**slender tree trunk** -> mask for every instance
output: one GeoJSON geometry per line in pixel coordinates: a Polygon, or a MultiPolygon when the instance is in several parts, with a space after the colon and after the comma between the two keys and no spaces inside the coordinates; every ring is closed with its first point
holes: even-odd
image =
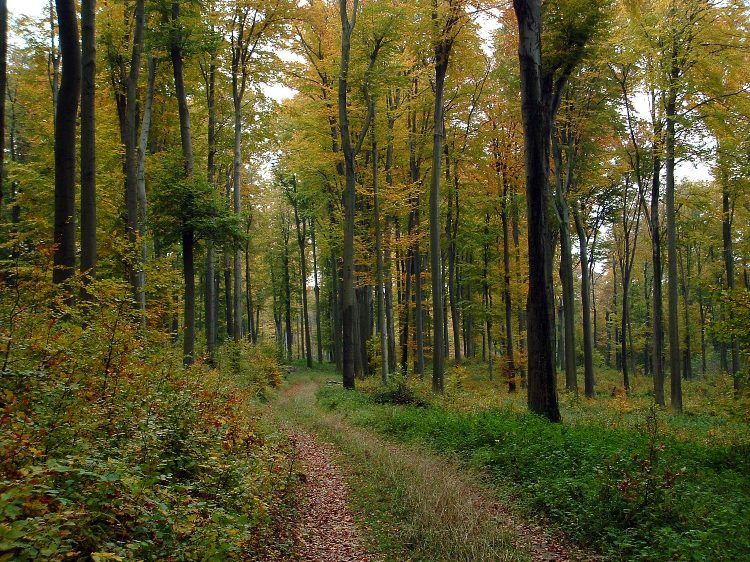
{"type": "Polygon", "coordinates": [[[653,168],[651,200],[650,206],[651,224],[653,279],[653,363],[654,395],[656,403],[665,406],[664,387],[663,350],[663,321],[661,239],[660,208],[659,203],[660,181],[659,177],[661,165],[658,153],[658,147],[655,147],[653,168]]]}
{"type": "MultiPolygon", "coordinates": [[[[205,274],[206,282],[206,304],[205,308],[206,344],[209,364],[214,364],[217,339],[217,306],[215,272],[215,249],[213,241],[209,241],[207,246],[205,274]]],[[[215,177],[216,131],[216,106],[215,99],[216,65],[212,57],[206,76],[208,116],[207,179],[209,185],[214,189],[215,177]]],[[[146,112],[150,114],[153,101],[153,91],[152,70],[155,71],[156,59],[151,55],[149,62],[149,91],[147,97],[147,103],[146,112]]],[[[141,167],[139,163],[139,187],[141,184],[141,167]]],[[[145,147],[143,142],[141,142],[141,153],[145,147]]],[[[146,127],[142,125],[142,132],[141,141],[143,140],[143,129],[146,127]]],[[[146,121],[146,113],[144,113],[144,125],[146,121]]],[[[145,193],[145,180],[144,182],[144,195],[145,193]]]]}
{"type": "Polygon", "coordinates": [[[321,322],[320,299],[320,294],[319,279],[317,257],[317,251],[315,231],[315,224],[314,219],[310,219],[310,230],[312,247],[313,261],[314,285],[315,313],[316,328],[317,348],[317,359],[319,364],[323,364],[323,352],[322,337],[321,322]]]}
{"type": "Polygon", "coordinates": [[[491,382],[494,378],[493,365],[492,316],[489,277],[488,279],[489,271],[490,223],[490,217],[489,213],[485,213],[485,219],[483,257],[483,271],[482,276],[483,298],[485,325],[485,337],[484,339],[486,348],[488,364],[488,375],[491,382]]]}
{"type": "Polygon", "coordinates": [[[506,364],[506,370],[508,381],[508,389],[511,393],[516,391],[516,366],[515,361],[512,322],[513,324],[513,308],[511,288],[510,247],[510,239],[508,209],[509,192],[506,179],[503,176],[503,189],[501,211],[501,217],[503,241],[503,299],[505,307],[506,364]]]}
{"type": "MultiPolygon", "coordinates": [[[[355,27],[359,4],[358,0],[353,0],[352,17],[348,15],[347,0],[339,0],[339,12],[342,31],[340,69],[338,84],[338,106],[340,131],[344,158],[345,186],[343,198],[344,216],[343,267],[343,312],[342,316],[343,384],[346,389],[355,389],[355,355],[358,351],[358,342],[354,337],[356,314],[355,281],[355,243],[356,177],[356,158],[371,122],[372,103],[368,109],[368,115],[359,134],[356,144],[352,144],[348,108],[348,81],[352,31],[355,27]]],[[[370,60],[374,62],[377,51],[370,60]]]]}
{"type": "Polygon", "coordinates": [[[8,15],[7,0],[0,0],[0,212],[2,209],[4,199],[5,177],[5,142],[6,120],[6,101],[7,79],[7,47],[8,25],[8,15]]]}
{"type": "Polygon", "coordinates": [[[244,252],[245,262],[245,300],[248,317],[248,329],[247,338],[253,344],[257,343],[256,338],[256,327],[254,305],[252,290],[250,255],[250,228],[251,224],[249,221],[246,233],[247,238],[245,244],[244,252]]]}
{"type": "MultiPolygon", "coordinates": [[[[414,280],[415,306],[414,319],[415,335],[414,333],[415,347],[414,370],[415,375],[423,377],[425,364],[424,357],[424,313],[422,283],[422,259],[418,238],[414,245],[412,253],[414,280]]],[[[415,232],[419,232],[419,210],[417,212],[415,232]]]]}
{"type": "MultiPolygon", "coordinates": [[[[81,0],[81,47],[82,51],[81,114],[81,161],[80,165],[81,181],[81,251],[80,270],[90,279],[95,278],[97,257],[96,238],[96,152],[95,95],[96,61],[95,26],[96,0],[81,0]]],[[[0,64],[4,65],[5,55],[3,51],[5,44],[2,27],[0,30],[0,64]]],[[[6,4],[4,0],[0,4],[0,20],[6,22],[7,12],[3,15],[2,11],[6,4]]],[[[3,141],[0,140],[0,182],[2,181],[2,163],[3,141]]],[[[0,71],[1,80],[5,81],[5,70],[3,67],[0,71]]],[[[2,88],[0,100],[4,100],[5,88],[3,83],[2,88]]],[[[0,117],[0,125],[4,122],[4,108],[0,117]]],[[[0,139],[4,136],[0,129],[0,139]]],[[[0,108],[4,105],[0,101],[0,108]]],[[[0,194],[2,189],[0,184],[0,194]]]]}
{"type": "MultiPolygon", "coordinates": [[[[233,72],[234,131],[233,191],[233,210],[239,218],[241,211],[241,166],[242,116],[241,109],[242,97],[238,90],[236,72],[233,72]]],[[[233,281],[234,288],[233,311],[234,324],[233,329],[233,334],[235,341],[239,341],[243,334],[243,313],[242,308],[243,302],[242,271],[242,258],[240,246],[236,243],[234,252],[233,265],[234,276],[233,281]]]]}
{"type": "Polygon", "coordinates": [[[291,289],[289,265],[288,234],[285,229],[284,238],[284,246],[282,263],[283,269],[284,306],[286,335],[285,339],[287,359],[291,360],[293,356],[293,330],[291,308],[291,289]]]}
{"type": "Polygon", "coordinates": [[[331,316],[333,357],[337,372],[343,373],[342,325],[342,319],[340,313],[342,310],[342,298],[341,287],[339,283],[340,279],[338,263],[334,249],[332,247],[330,256],[331,270],[331,316]]]}
{"type": "Polygon", "coordinates": [[[224,291],[225,303],[225,309],[226,331],[227,336],[231,338],[233,337],[233,322],[232,313],[233,309],[232,302],[232,274],[229,254],[225,246],[223,253],[223,268],[225,292],[224,291]]]}
{"type": "MultiPolygon", "coordinates": [[[[678,318],[678,289],[679,285],[678,268],[674,172],[675,164],[675,129],[676,107],[676,86],[671,85],[666,111],[665,166],[666,174],[665,197],[665,210],[667,218],[668,272],[668,294],[670,357],[671,404],[672,410],[680,414],[683,410],[681,382],[679,329],[678,318]]],[[[673,84],[677,77],[677,71],[674,67],[675,62],[673,53],[673,66],[672,70],[673,84]]]]}
{"type": "Polygon", "coordinates": [[[384,290],[384,276],[383,247],[378,187],[378,175],[379,169],[376,131],[375,126],[375,116],[373,112],[373,124],[371,129],[372,171],[374,210],[374,218],[376,238],[376,271],[377,281],[376,285],[377,295],[377,329],[380,337],[381,357],[381,375],[383,383],[388,383],[389,367],[388,353],[389,349],[388,338],[388,330],[386,322],[386,310],[384,290]]]}
{"type": "Polygon", "coordinates": [[[444,352],[443,329],[444,325],[443,302],[443,278],[441,274],[441,260],[440,195],[441,167],[443,151],[444,131],[444,99],[445,79],[453,40],[442,36],[435,46],[435,92],[433,156],[430,191],[430,243],[433,321],[433,359],[432,386],[433,392],[442,394],[444,390],[444,352]]]}
{"type": "MultiPolygon", "coordinates": [[[[145,0],[136,0],[133,36],[131,47],[132,51],[129,71],[127,77],[122,76],[125,88],[124,119],[124,127],[121,133],[123,140],[125,155],[124,163],[125,169],[125,199],[127,232],[132,251],[138,250],[139,236],[138,213],[138,132],[137,128],[138,108],[138,86],[140,74],[142,47],[145,22],[145,0]]],[[[132,256],[128,266],[128,275],[136,305],[142,315],[145,311],[145,299],[143,294],[144,288],[141,283],[143,278],[140,272],[143,266],[135,256],[132,256]]]]}
{"type": "Polygon", "coordinates": [[[581,270],[581,288],[583,339],[584,357],[584,386],[586,398],[595,398],[595,384],[593,360],[593,335],[591,321],[591,291],[590,272],[588,260],[588,239],[580,212],[578,208],[574,208],[574,219],[579,241],[579,251],[581,270]]]}
{"type": "MultiPolygon", "coordinates": [[[[148,79],[145,106],[143,112],[138,148],[137,163],[137,187],[136,191],[137,209],[137,226],[141,241],[140,267],[138,269],[138,287],[145,288],[146,276],[144,266],[147,260],[147,246],[145,242],[147,227],[147,204],[145,162],[152,120],[154,95],[157,65],[157,59],[153,55],[149,57],[148,70],[148,79]]],[[[138,297],[138,309],[143,312],[146,306],[145,291],[140,289],[138,297]]],[[[145,315],[142,315],[142,322],[145,322],[145,315]]]]}
{"type": "Polygon", "coordinates": [[[551,139],[555,169],[555,206],[559,223],[560,245],[560,255],[559,274],[562,287],[563,321],[560,328],[564,330],[564,349],[560,350],[564,357],[566,385],[566,390],[578,395],[575,335],[574,285],[573,276],[573,268],[569,205],[567,201],[567,193],[570,180],[570,168],[573,162],[569,160],[567,168],[563,166],[562,153],[558,138],[557,128],[553,123],[551,139]]]}
{"type": "MultiPolygon", "coordinates": [[[[193,175],[194,161],[192,146],[190,117],[184,81],[181,29],[178,23],[179,17],[179,2],[175,1],[172,4],[172,23],[174,27],[170,51],[174,75],[175,93],[177,98],[180,124],[180,132],[184,163],[185,176],[191,181],[193,175]]],[[[185,289],[185,303],[184,317],[185,327],[183,345],[183,364],[188,365],[193,364],[195,352],[195,275],[193,262],[194,244],[195,235],[191,226],[183,225],[182,239],[183,261],[185,289]]]]}
{"type": "Polygon", "coordinates": [[[305,355],[307,367],[312,369],[313,365],[308,305],[307,288],[307,267],[305,247],[306,237],[306,228],[304,219],[300,218],[298,205],[296,197],[297,191],[297,182],[296,175],[293,179],[294,193],[293,204],[299,251],[300,263],[300,285],[302,293],[301,297],[302,303],[302,315],[304,335],[305,355]]]}
{"type": "Polygon", "coordinates": [[[454,350],[454,357],[456,364],[460,363],[461,359],[460,322],[457,303],[456,258],[456,246],[455,233],[456,229],[455,225],[458,221],[458,201],[457,186],[453,184],[454,193],[449,194],[448,201],[448,212],[446,222],[446,231],[448,242],[447,254],[448,260],[448,294],[454,350]],[[454,219],[454,199],[456,204],[456,216],[454,219]]]}
{"type": "Polygon", "coordinates": [[[693,377],[692,366],[692,347],[690,323],[690,300],[691,284],[690,280],[692,275],[691,250],[690,246],[686,246],[684,259],[680,259],[680,286],[682,295],[685,332],[684,339],[683,362],[683,378],[690,379],[693,377]]]}
{"type": "MultiPolygon", "coordinates": [[[[725,286],[730,293],[735,290],[735,269],[732,233],[733,227],[733,202],[729,191],[730,187],[726,164],[720,166],[720,176],[722,191],[722,229],[723,251],[725,286]]],[[[723,345],[723,365],[729,366],[729,372],[733,379],[735,392],[740,390],[739,365],[739,347],[736,338],[732,337],[728,346],[731,351],[731,364],[726,359],[726,345],[723,345]]],[[[729,319],[733,320],[733,313],[730,307],[728,313],[729,319]]]]}
{"type": "Polygon", "coordinates": [[[651,345],[652,328],[651,315],[651,306],[650,297],[651,285],[649,277],[648,262],[647,260],[643,265],[644,291],[645,315],[644,326],[645,330],[644,337],[644,350],[643,354],[644,364],[644,373],[647,377],[651,372],[651,357],[650,353],[651,345]]]}
{"type": "Polygon", "coordinates": [[[74,274],[76,255],[75,230],[75,211],[76,129],[81,79],[81,58],[75,2],[71,0],[56,0],[60,39],[60,48],[63,59],[63,72],[60,87],[60,99],[57,104],[55,123],[55,198],[54,241],[56,245],[54,256],[53,283],[62,284],[74,274]]]}
{"type": "Polygon", "coordinates": [[[630,392],[629,363],[628,358],[630,354],[627,337],[627,330],[629,322],[630,310],[630,277],[629,273],[623,272],[622,279],[622,293],[620,325],[620,345],[621,363],[623,375],[623,382],[625,393],[630,392]]]}

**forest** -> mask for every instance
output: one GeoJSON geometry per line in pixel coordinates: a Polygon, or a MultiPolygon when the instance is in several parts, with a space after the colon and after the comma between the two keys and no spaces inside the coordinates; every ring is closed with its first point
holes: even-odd
{"type": "Polygon", "coordinates": [[[125,560],[389,561],[750,560],[750,24],[750,3],[740,0],[111,0],[0,0],[0,561],[125,560]]]}

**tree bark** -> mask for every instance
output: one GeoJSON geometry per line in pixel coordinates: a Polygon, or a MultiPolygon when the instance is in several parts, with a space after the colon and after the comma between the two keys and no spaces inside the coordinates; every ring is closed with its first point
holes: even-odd
{"type": "Polygon", "coordinates": [[[55,191],[54,241],[56,245],[54,256],[53,283],[61,284],[68,280],[74,273],[76,257],[75,224],[76,125],[80,93],[81,75],[81,58],[75,2],[68,0],[56,0],[63,71],[57,106],[54,131],[55,191]]]}
{"type": "Polygon", "coordinates": [[[671,409],[678,413],[682,413],[683,409],[681,384],[682,384],[680,364],[681,359],[678,317],[678,293],[679,287],[678,268],[674,170],[675,166],[675,130],[676,108],[676,83],[678,72],[676,65],[676,53],[673,53],[672,76],[672,84],[669,91],[666,109],[665,168],[666,173],[665,198],[665,210],[667,217],[668,273],[668,296],[670,355],[671,409]]]}
{"type": "MultiPolygon", "coordinates": [[[[441,265],[440,190],[444,134],[444,97],[445,81],[452,44],[452,25],[447,23],[442,35],[435,45],[435,92],[433,154],[430,190],[430,244],[433,321],[432,391],[440,394],[444,393],[444,348],[443,279],[441,272],[441,265]]],[[[454,20],[452,12],[449,16],[449,22],[454,20]]]]}
{"type": "Polygon", "coordinates": [[[372,103],[368,109],[368,115],[363,125],[356,143],[352,142],[349,120],[347,88],[348,89],[349,66],[351,46],[351,35],[356,23],[359,0],[353,0],[351,20],[348,15],[347,0],[339,0],[339,12],[342,31],[340,69],[338,84],[338,106],[340,131],[345,173],[345,188],[343,198],[344,218],[343,265],[343,319],[342,324],[343,336],[342,340],[343,356],[343,386],[348,389],[355,389],[355,355],[358,351],[358,343],[354,337],[355,327],[356,303],[354,286],[355,276],[354,266],[355,256],[354,236],[355,232],[356,188],[356,156],[360,150],[371,121],[372,103]]]}
{"type": "Polygon", "coordinates": [[[574,219],[579,241],[579,251],[581,271],[581,290],[584,360],[584,388],[586,397],[595,398],[595,384],[593,360],[593,336],[591,320],[591,290],[590,273],[588,259],[588,238],[580,211],[576,206],[574,210],[574,219]]]}
{"type": "MultiPolygon", "coordinates": [[[[193,177],[194,163],[191,134],[191,125],[183,72],[182,33],[178,22],[180,14],[180,3],[174,0],[171,7],[171,16],[174,29],[171,40],[170,55],[172,62],[176,97],[178,102],[181,144],[183,154],[185,175],[190,181],[193,177]]],[[[186,366],[194,363],[195,347],[195,299],[194,242],[195,237],[192,226],[182,225],[183,272],[185,287],[184,318],[185,326],[183,344],[183,362],[186,366]]]]}
{"type": "Polygon", "coordinates": [[[300,218],[297,197],[297,183],[296,176],[293,176],[293,183],[294,192],[293,199],[293,205],[299,250],[300,262],[300,285],[302,293],[301,297],[302,303],[302,312],[306,363],[308,368],[312,368],[313,364],[308,306],[307,287],[307,267],[305,251],[306,233],[305,220],[300,218]]]}
{"type": "MultiPolygon", "coordinates": [[[[90,279],[95,278],[97,257],[96,236],[96,153],[95,94],[96,60],[95,25],[96,0],[81,0],[81,43],[82,55],[81,59],[82,69],[81,96],[81,161],[80,165],[81,181],[81,251],[80,270],[90,279]]],[[[2,175],[1,163],[3,148],[0,143],[0,182],[2,175]]],[[[4,98],[4,83],[0,95],[4,98]]],[[[0,52],[0,60],[4,60],[4,56],[0,52]]],[[[0,11],[0,19],[5,19],[0,11]]],[[[0,73],[4,77],[4,68],[0,73]]],[[[0,130],[0,138],[4,134],[0,130]]]]}
{"type": "Polygon", "coordinates": [[[320,293],[318,267],[317,256],[317,249],[315,231],[315,222],[313,218],[310,221],[310,230],[312,247],[313,261],[314,285],[315,313],[317,348],[317,360],[319,364],[323,364],[323,353],[320,304],[320,293]]]}
{"type": "MultiPolygon", "coordinates": [[[[217,306],[215,272],[215,250],[214,243],[210,241],[207,248],[205,273],[206,279],[206,305],[205,309],[206,343],[209,364],[214,364],[217,339],[217,306]]],[[[213,55],[206,74],[208,116],[207,147],[207,182],[213,189],[215,181],[216,129],[216,105],[215,101],[216,64],[213,55]]],[[[147,101],[146,112],[150,113],[149,99],[153,102],[152,66],[155,71],[155,59],[152,55],[149,61],[149,90],[147,101]]],[[[144,126],[146,119],[146,113],[144,113],[144,126]]],[[[145,148],[142,141],[141,149],[145,148]]],[[[143,125],[141,141],[143,140],[143,125]]]]}
{"type": "Polygon", "coordinates": [[[654,395],[656,403],[665,406],[664,388],[663,351],[663,325],[661,235],[660,212],[659,204],[660,192],[660,177],[661,163],[658,154],[658,149],[656,145],[653,150],[654,157],[650,208],[651,226],[653,276],[653,371],[654,395]]]}
{"type": "Polygon", "coordinates": [[[574,294],[573,269],[569,206],[567,200],[567,192],[569,188],[572,161],[568,161],[568,166],[564,168],[561,149],[558,138],[557,127],[553,125],[551,138],[555,168],[555,206],[559,223],[560,245],[560,257],[559,272],[562,288],[563,321],[561,327],[564,332],[564,349],[560,351],[564,354],[566,390],[578,395],[576,356],[574,294]]]}
{"type": "Polygon", "coordinates": [[[381,355],[381,377],[384,384],[388,383],[389,373],[389,357],[388,328],[386,323],[384,270],[383,247],[378,184],[379,163],[375,125],[375,115],[373,111],[373,124],[371,128],[372,172],[374,208],[374,224],[376,236],[376,270],[377,281],[376,285],[377,295],[377,327],[380,339],[381,355]]]}
{"type": "Polygon", "coordinates": [[[542,17],[540,0],[513,0],[519,28],[519,57],[521,73],[521,91],[524,134],[528,224],[529,282],[529,292],[527,302],[528,329],[528,405],[530,410],[555,422],[561,420],[557,397],[554,361],[554,310],[552,276],[551,237],[549,221],[548,175],[549,171],[550,116],[543,102],[541,82],[542,67],[541,54],[541,37],[542,17]]]}

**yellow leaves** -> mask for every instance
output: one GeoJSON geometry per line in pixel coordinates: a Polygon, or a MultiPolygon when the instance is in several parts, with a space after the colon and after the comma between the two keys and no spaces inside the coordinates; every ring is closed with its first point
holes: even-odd
{"type": "Polygon", "coordinates": [[[103,562],[108,560],[112,560],[118,562],[124,561],[124,557],[119,556],[112,553],[102,552],[95,552],[91,554],[93,562],[103,562]]]}

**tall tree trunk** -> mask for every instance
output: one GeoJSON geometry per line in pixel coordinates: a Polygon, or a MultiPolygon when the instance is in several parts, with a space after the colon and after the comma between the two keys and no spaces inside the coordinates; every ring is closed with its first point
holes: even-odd
{"type": "Polygon", "coordinates": [[[665,168],[666,174],[665,197],[665,210],[667,218],[668,272],[668,296],[670,356],[671,404],[672,410],[680,414],[683,410],[681,382],[679,329],[678,318],[678,290],[679,286],[678,269],[674,171],[675,165],[675,149],[676,89],[675,82],[679,74],[676,64],[676,53],[673,53],[672,66],[672,81],[666,108],[665,168]]]}
{"type": "Polygon", "coordinates": [[[485,340],[488,364],[488,375],[491,382],[494,378],[493,366],[494,368],[493,358],[492,321],[491,298],[489,279],[489,258],[490,236],[490,217],[489,213],[485,213],[484,243],[483,246],[483,271],[482,276],[483,298],[485,325],[485,340]]]}
{"type": "Polygon", "coordinates": [[[316,328],[317,348],[317,360],[319,364],[323,364],[323,352],[322,337],[321,322],[320,299],[320,293],[318,267],[317,256],[317,249],[315,231],[315,224],[314,219],[310,219],[310,230],[312,247],[313,261],[314,285],[315,313],[316,328]]]}
{"type": "Polygon", "coordinates": [[[690,303],[691,281],[692,270],[691,247],[686,245],[684,260],[680,257],[680,282],[683,304],[684,324],[685,328],[683,358],[683,377],[690,380],[693,377],[692,364],[692,349],[690,317],[690,303]]]}
{"type": "MultiPolygon", "coordinates": [[[[121,132],[125,153],[124,163],[125,169],[125,199],[127,232],[132,252],[138,248],[139,238],[138,203],[138,130],[137,126],[138,110],[138,86],[140,74],[142,47],[145,22],[145,0],[136,0],[130,66],[127,77],[122,76],[121,81],[125,82],[124,119],[124,126],[121,132]]],[[[128,267],[128,275],[136,305],[142,315],[145,311],[145,298],[143,294],[144,288],[141,282],[143,278],[140,272],[143,266],[135,256],[131,256],[128,267]]]]}
{"type": "MultiPolygon", "coordinates": [[[[241,213],[241,165],[242,117],[241,110],[242,96],[239,90],[237,73],[233,71],[234,132],[233,188],[233,209],[238,218],[241,213]]],[[[240,246],[236,242],[234,251],[233,264],[233,282],[234,288],[233,311],[233,338],[238,342],[243,336],[243,313],[242,308],[243,302],[242,271],[242,258],[240,246]]]]}
{"type": "Polygon", "coordinates": [[[307,235],[306,230],[306,222],[300,217],[297,199],[297,182],[296,175],[293,179],[294,191],[293,204],[295,221],[299,251],[300,263],[300,285],[302,293],[301,297],[302,303],[302,315],[304,335],[305,355],[307,367],[312,369],[313,365],[308,305],[307,288],[307,267],[305,247],[306,239],[307,235]]]}
{"type": "Polygon", "coordinates": [[[6,120],[6,101],[7,79],[7,47],[8,25],[8,15],[7,0],[0,0],[0,210],[2,210],[5,184],[5,142],[6,120]]]}
{"type": "Polygon", "coordinates": [[[579,251],[581,271],[581,289],[584,363],[584,383],[585,395],[589,398],[595,398],[595,384],[593,360],[593,336],[591,320],[591,290],[590,273],[588,259],[588,239],[579,209],[575,207],[574,212],[574,219],[579,241],[579,251]]]}
{"type": "Polygon", "coordinates": [[[57,103],[54,133],[55,141],[54,153],[55,159],[55,198],[54,241],[56,245],[54,257],[53,283],[62,284],[74,274],[76,256],[75,227],[76,128],[81,79],[81,58],[75,2],[71,0],[56,0],[63,71],[60,87],[60,99],[57,103]]]}
{"type": "MultiPolygon", "coordinates": [[[[178,103],[181,142],[183,154],[185,175],[189,181],[193,179],[194,161],[192,146],[190,117],[184,81],[181,27],[178,22],[180,13],[179,2],[173,0],[171,10],[172,23],[174,27],[172,35],[170,53],[173,68],[175,91],[178,103]]],[[[195,352],[195,299],[194,240],[195,236],[192,226],[182,225],[183,272],[185,287],[184,320],[185,324],[183,347],[183,364],[188,365],[193,364],[195,352]]]]}
{"type": "Polygon", "coordinates": [[[224,290],[225,304],[225,310],[226,332],[227,336],[231,338],[233,337],[233,327],[234,325],[232,315],[233,310],[232,301],[232,273],[229,253],[226,246],[222,252],[223,256],[223,271],[225,291],[224,290]]]}
{"type": "Polygon", "coordinates": [[[286,335],[285,336],[285,344],[287,355],[287,359],[291,361],[293,354],[293,330],[291,308],[291,289],[289,265],[288,233],[285,228],[284,237],[284,246],[282,263],[283,269],[284,306],[286,335]]]}
{"type": "Polygon", "coordinates": [[[651,347],[652,326],[651,319],[651,307],[650,298],[651,284],[649,276],[648,261],[645,261],[643,267],[644,289],[645,316],[644,323],[644,327],[645,331],[644,336],[644,351],[643,355],[644,363],[644,373],[647,377],[651,372],[651,355],[650,351],[651,347]]]}
{"type": "MultiPolygon", "coordinates": [[[[664,337],[663,328],[661,237],[660,211],[659,202],[661,162],[658,153],[659,148],[655,146],[653,150],[654,161],[653,166],[651,200],[650,204],[652,253],[653,277],[653,369],[654,395],[656,403],[665,406],[664,387],[663,350],[663,341],[664,337]]],[[[659,133],[655,130],[655,139],[659,133]]]]}
{"type": "MultiPolygon", "coordinates": [[[[414,244],[412,254],[414,278],[415,309],[414,314],[414,336],[415,344],[414,373],[420,377],[424,376],[424,312],[422,282],[422,259],[418,237],[414,244]]],[[[419,233],[419,210],[417,210],[415,224],[415,232],[419,233]]]]}
{"type": "Polygon", "coordinates": [[[561,328],[564,332],[564,349],[560,351],[564,356],[566,390],[578,395],[576,356],[573,266],[569,206],[567,200],[567,192],[570,181],[570,168],[572,161],[568,161],[568,166],[563,167],[562,152],[558,138],[557,127],[553,124],[551,139],[555,169],[555,206],[559,223],[560,245],[560,257],[559,272],[562,288],[562,304],[564,313],[561,328]],[[568,178],[564,177],[567,171],[568,178]]]}
{"type": "Polygon", "coordinates": [[[544,416],[553,421],[561,421],[557,397],[554,361],[554,321],[551,246],[551,235],[549,222],[548,179],[549,167],[550,115],[543,101],[541,81],[542,70],[541,53],[541,0],[513,0],[519,28],[519,56],[521,75],[522,114],[523,118],[528,222],[529,288],[527,303],[528,325],[528,406],[531,411],[544,416]]]}
{"type": "Polygon", "coordinates": [[[430,244],[433,318],[432,385],[433,392],[442,394],[444,390],[444,351],[443,330],[445,321],[443,311],[443,277],[441,273],[441,263],[440,190],[444,134],[444,97],[445,81],[453,40],[450,27],[435,44],[435,92],[433,153],[430,190],[430,244]],[[451,35],[445,37],[446,32],[451,35]]]}
{"type": "MultiPolygon", "coordinates": [[[[460,322],[457,303],[456,256],[456,235],[458,220],[458,188],[454,181],[452,193],[449,193],[448,202],[448,208],[446,220],[446,233],[448,245],[447,251],[448,267],[448,295],[454,351],[454,357],[456,364],[460,363],[461,359],[460,322]],[[455,219],[454,216],[454,200],[455,202],[455,219]]],[[[446,155],[446,168],[450,161],[448,155],[446,155]]]]}
{"type": "Polygon", "coordinates": [[[331,247],[330,265],[331,263],[331,313],[332,345],[333,357],[337,372],[343,373],[342,325],[342,319],[340,313],[342,310],[342,296],[341,287],[339,283],[340,279],[338,263],[334,249],[331,247]]]}
{"type": "MultiPolygon", "coordinates": [[[[355,245],[356,173],[356,156],[360,150],[370,125],[373,106],[369,103],[368,114],[356,143],[352,142],[349,120],[348,105],[348,80],[351,45],[351,35],[356,23],[359,0],[353,0],[352,15],[350,20],[348,13],[347,0],[339,0],[339,12],[342,31],[340,69],[338,84],[338,106],[342,151],[344,156],[345,186],[343,198],[344,216],[343,267],[343,319],[342,324],[343,336],[342,340],[343,360],[343,386],[348,389],[355,389],[355,355],[358,351],[358,343],[354,337],[356,308],[355,289],[355,245]]],[[[373,65],[378,51],[370,58],[373,65]]]]}
{"type": "MultiPolygon", "coordinates": [[[[81,95],[81,161],[80,165],[81,181],[81,251],[80,270],[90,279],[95,278],[97,257],[96,238],[96,196],[95,93],[96,65],[95,22],[96,0],[81,0],[81,44],[82,54],[81,58],[82,70],[81,95]]],[[[2,180],[2,153],[4,149],[0,140],[0,183],[2,180]]],[[[4,49],[3,29],[0,29],[0,50],[4,49]]],[[[5,68],[0,70],[0,79],[5,80],[5,68]]],[[[5,56],[0,52],[0,65],[4,64],[5,56]]],[[[2,7],[0,7],[0,20],[5,21],[7,16],[3,18],[2,7]]],[[[3,85],[0,99],[4,99],[5,84],[3,85]]],[[[3,108],[0,123],[4,120],[4,109],[3,108]]],[[[3,0],[0,5],[3,6],[7,3],[3,0]]],[[[0,138],[4,135],[0,129],[0,138]]]]}
{"type": "MultiPolygon", "coordinates": [[[[209,364],[214,364],[217,339],[217,306],[215,272],[215,249],[213,241],[209,241],[207,246],[205,271],[206,283],[205,325],[206,329],[206,345],[209,364]]],[[[215,100],[216,66],[213,56],[206,75],[208,117],[207,180],[213,190],[215,181],[216,127],[216,105],[215,100]]],[[[155,57],[152,56],[149,61],[149,87],[146,110],[149,114],[153,98],[152,66],[155,72],[155,57]]],[[[139,164],[139,185],[141,184],[140,177],[141,168],[139,164]]],[[[141,150],[145,147],[142,141],[141,150]]],[[[143,140],[143,125],[141,140],[143,140]]],[[[146,117],[144,112],[144,125],[146,117]]]]}
{"type": "Polygon", "coordinates": [[[383,247],[378,184],[379,163],[375,125],[375,115],[373,111],[373,123],[371,127],[372,173],[374,208],[374,224],[376,236],[376,272],[377,280],[376,284],[377,296],[377,329],[380,337],[381,359],[381,377],[384,384],[388,382],[389,368],[389,359],[388,328],[386,322],[386,308],[384,291],[385,287],[384,278],[383,247]]]}
{"type": "MultiPolygon", "coordinates": [[[[720,161],[720,177],[722,192],[722,231],[723,253],[725,285],[730,294],[735,288],[735,269],[732,234],[733,226],[733,202],[731,198],[728,172],[725,164],[720,161]]],[[[731,351],[731,363],[725,359],[723,363],[729,367],[729,372],[733,379],[735,392],[740,390],[739,365],[739,347],[736,337],[731,337],[728,347],[731,351]]],[[[733,313],[730,307],[728,312],[729,320],[733,320],[733,313]]],[[[723,345],[723,357],[726,357],[726,345],[723,345]]],[[[721,150],[716,151],[721,155],[721,150]]]]}
{"type": "Polygon", "coordinates": [[[245,256],[245,300],[248,317],[248,329],[247,338],[253,344],[257,343],[257,328],[255,318],[254,304],[252,290],[250,255],[250,233],[251,221],[248,221],[248,226],[246,232],[246,239],[244,251],[245,256]]]}
{"type": "MultiPolygon", "coordinates": [[[[137,187],[136,191],[137,207],[137,226],[141,241],[140,267],[138,269],[138,286],[144,289],[146,284],[145,264],[147,260],[147,246],[145,242],[147,227],[147,202],[146,185],[145,162],[152,120],[154,95],[157,65],[156,56],[150,55],[148,65],[148,79],[146,97],[143,113],[138,147],[137,170],[137,187]]],[[[139,290],[138,310],[146,311],[145,291],[139,290]]],[[[145,315],[142,315],[142,322],[145,322],[145,315]]],[[[208,157],[213,159],[213,154],[208,157]]]]}

